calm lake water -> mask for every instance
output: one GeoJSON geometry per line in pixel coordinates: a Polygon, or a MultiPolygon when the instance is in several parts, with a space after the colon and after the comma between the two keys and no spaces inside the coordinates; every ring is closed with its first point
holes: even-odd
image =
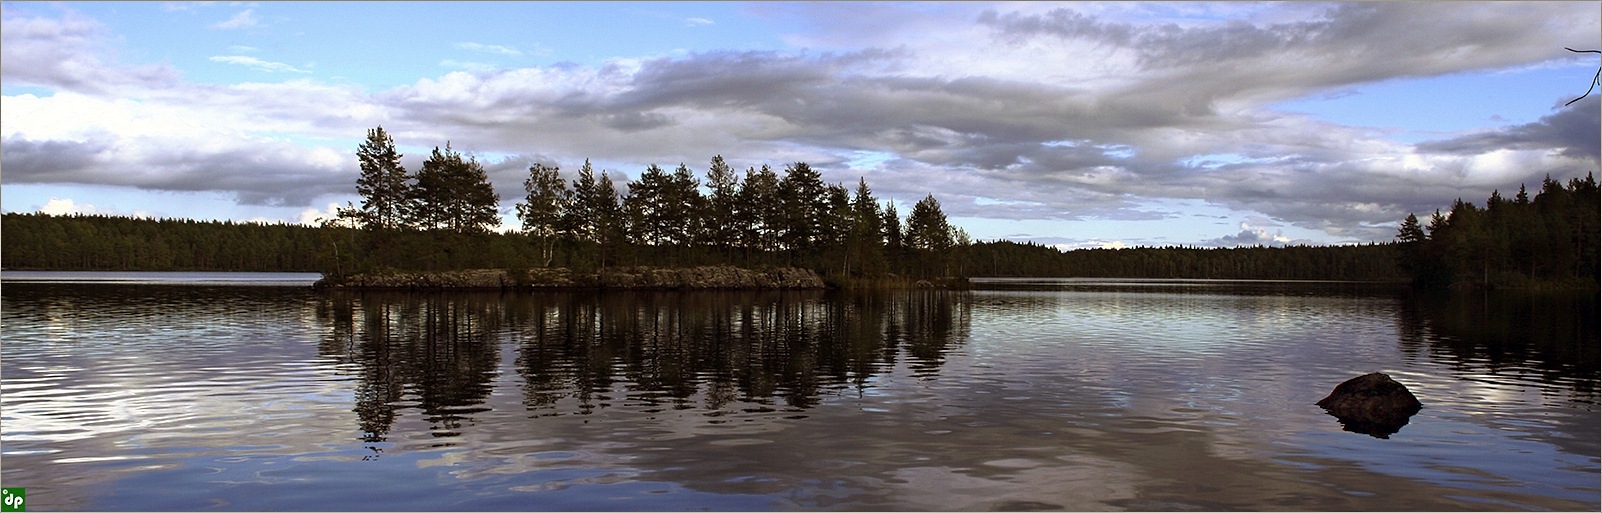
{"type": "Polygon", "coordinates": [[[1372,285],[1193,281],[999,280],[975,291],[787,292],[318,293],[287,277],[73,281],[18,281],[7,272],[0,302],[0,475],[6,487],[26,487],[29,510],[1597,510],[1600,498],[1597,294],[1420,296],[1372,285]],[[1413,390],[1425,407],[1388,439],[1352,432],[1313,404],[1346,378],[1384,371],[1413,390]]]}

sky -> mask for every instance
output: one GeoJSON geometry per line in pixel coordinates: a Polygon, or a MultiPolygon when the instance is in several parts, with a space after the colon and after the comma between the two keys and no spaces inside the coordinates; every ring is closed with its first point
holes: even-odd
{"type": "Polygon", "coordinates": [[[1527,186],[1536,191],[1545,176],[1564,181],[1599,170],[1599,92],[1575,103],[1596,74],[1600,56],[1564,50],[1602,48],[1602,6],[1595,2],[1115,3],[1065,2],[754,2],[399,2],[0,2],[0,208],[9,211],[312,223],[348,202],[358,204],[356,150],[370,128],[384,126],[414,172],[432,148],[447,144],[483,162],[502,201],[503,229],[517,228],[514,207],[531,163],[558,165],[569,180],[586,159],[622,184],[654,164],[670,169],[682,163],[703,176],[715,154],[739,169],[805,161],[832,183],[866,182],[903,214],[928,193],[973,239],[1031,241],[1062,248],[1351,244],[1393,240],[1400,219],[1527,186]]]}

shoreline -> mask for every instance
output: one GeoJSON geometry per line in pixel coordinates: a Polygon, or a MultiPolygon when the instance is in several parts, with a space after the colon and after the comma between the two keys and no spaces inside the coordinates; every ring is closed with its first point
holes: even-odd
{"type": "Polygon", "coordinates": [[[750,269],[721,265],[678,268],[660,268],[643,266],[607,268],[593,272],[577,272],[566,268],[478,269],[427,272],[417,271],[384,271],[337,277],[326,276],[312,285],[317,289],[369,290],[373,289],[408,290],[443,289],[464,290],[616,289],[701,290],[827,289],[829,285],[813,270],[791,267],[750,269]]]}

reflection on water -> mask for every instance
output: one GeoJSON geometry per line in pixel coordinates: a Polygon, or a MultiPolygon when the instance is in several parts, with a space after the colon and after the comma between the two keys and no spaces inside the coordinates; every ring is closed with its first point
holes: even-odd
{"type": "Polygon", "coordinates": [[[748,411],[805,411],[834,389],[866,386],[873,377],[894,366],[903,351],[914,376],[935,375],[949,347],[964,340],[970,319],[964,296],[940,292],[856,295],[824,301],[822,291],[762,292],[659,292],[617,293],[575,292],[505,295],[498,293],[332,293],[319,302],[317,314],[333,327],[319,346],[322,355],[360,368],[355,405],[366,441],[384,441],[400,409],[418,408],[428,417],[434,437],[456,436],[464,420],[481,411],[500,367],[500,340],[516,343],[515,364],[525,407],[539,416],[584,415],[625,402],[644,413],[699,408],[711,417],[728,413],[735,404],[748,411]]]}
{"type": "Polygon", "coordinates": [[[1404,353],[1416,357],[1426,355],[1433,360],[1447,362],[1459,371],[1481,374],[1486,380],[1498,380],[1502,376],[1529,376],[1507,380],[1541,384],[1545,398],[1578,408],[1595,409],[1598,403],[1598,375],[1602,374],[1599,335],[1599,303],[1595,293],[1510,291],[1495,293],[1445,295],[1441,294],[1417,294],[1402,310],[1400,344],[1404,353]]]}
{"type": "Polygon", "coordinates": [[[1593,510],[1599,508],[1597,297],[1419,298],[1369,286],[1202,282],[1085,283],[1041,281],[977,291],[777,292],[322,293],[279,287],[11,284],[3,287],[0,429],[6,486],[26,486],[38,510],[766,510],[783,509],[926,510],[1118,509],[1441,510],[1522,509],[1593,510]],[[1341,381],[1376,370],[1407,384],[1425,407],[1386,441],[1348,432],[1313,403],[1341,381]]]}

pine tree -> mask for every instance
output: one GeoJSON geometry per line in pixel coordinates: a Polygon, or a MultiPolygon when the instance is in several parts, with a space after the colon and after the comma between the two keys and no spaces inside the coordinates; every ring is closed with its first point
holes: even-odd
{"type": "Polygon", "coordinates": [[[682,232],[683,226],[674,223],[670,196],[671,180],[668,174],[656,165],[652,163],[639,179],[628,183],[628,195],[623,205],[631,226],[630,237],[635,243],[654,246],[667,244],[675,232],[682,232]]]}
{"type": "Polygon", "coordinates": [[[357,192],[363,197],[359,220],[363,226],[369,229],[389,230],[405,227],[406,221],[411,214],[410,178],[400,161],[402,155],[398,153],[390,136],[380,126],[368,131],[367,140],[360,145],[357,152],[361,173],[357,181],[357,192]]]}
{"type": "Polygon", "coordinates": [[[487,174],[476,158],[464,160],[461,154],[452,150],[448,142],[443,151],[436,147],[417,175],[417,185],[412,189],[417,202],[415,222],[424,229],[443,229],[461,233],[484,233],[499,224],[498,209],[499,198],[488,181],[487,174]]]}

